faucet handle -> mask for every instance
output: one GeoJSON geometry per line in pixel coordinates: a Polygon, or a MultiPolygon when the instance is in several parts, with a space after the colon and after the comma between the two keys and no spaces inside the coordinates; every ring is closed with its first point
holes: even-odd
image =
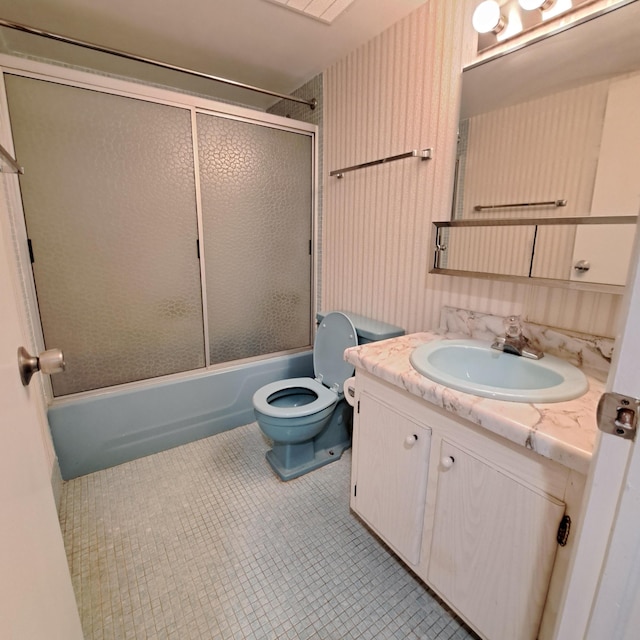
{"type": "Polygon", "coordinates": [[[522,326],[520,316],[515,315],[511,315],[505,319],[504,323],[505,329],[505,333],[508,338],[519,338],[522,334],[522,326]]]}

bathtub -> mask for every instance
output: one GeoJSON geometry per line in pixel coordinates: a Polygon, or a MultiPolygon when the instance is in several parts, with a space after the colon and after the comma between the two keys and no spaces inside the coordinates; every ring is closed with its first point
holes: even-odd
{"type": "Polygon", "coordinates": [[[312,350],[296,354],[281,356],[220,369],[170,376],[152,381],[139,382],[117,388],[54,400],[47,413],[62,476],[66,480],[177,446],[255,421],[252,404],[253,393],[262,386],[283,378],[313,376],[312,350]]]}

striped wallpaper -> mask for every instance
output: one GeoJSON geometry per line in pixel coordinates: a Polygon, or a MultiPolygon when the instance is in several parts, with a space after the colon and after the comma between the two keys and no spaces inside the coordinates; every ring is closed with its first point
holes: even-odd
{"type": "Polygon", "coordinates": [[[430,0],[414,12],[328,69],[324,75],[324,132],[323,309],[342,308],[397,324],[412,332],[438,326],[440,309],[446,305],[501,315],[520,313],[529,321],[597,335],[614,336],[621,296],[484,280],[429,274],[431,220],[449,220],[458,122],[460,72],[464,62],[472,61],[475,42],[469,24],[474,1],[430,0]],[[343,180],[328,176],[329,171],[403,152],[433,147],[433,160],[407,159],[346,174],[343,180]]]}

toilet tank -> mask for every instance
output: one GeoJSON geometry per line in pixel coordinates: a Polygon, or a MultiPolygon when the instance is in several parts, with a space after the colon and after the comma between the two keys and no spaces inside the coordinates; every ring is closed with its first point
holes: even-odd
{"type": "MultiPolygon", "coordinates": [[[[405,335],[405,330],[401,327],[380,321],[348,311],[339,310],[347,316],[348,316],[355,328],[358,338],[358,344],[365,344],[400,336],[405,335]]],[[[316,315],[317,323],[321,322],[324,317],[328,312],[318,312],[316,315]]]]}

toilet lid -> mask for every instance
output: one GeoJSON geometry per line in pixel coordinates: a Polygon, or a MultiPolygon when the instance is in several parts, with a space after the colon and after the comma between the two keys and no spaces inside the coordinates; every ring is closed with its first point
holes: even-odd
{"type": "Polygon", "coordinates": [[[344,381],[353,375],[354,367],[345,361],[343,356],[344,350],[357,345],[358,341],[356,331],[352,322],[345,314],[338,312],[331,312],[324,317],[318,328],[314,344],[313,361],[316,378],[320,378],[323,385],[330,388],[337,384],[338,391],[342,392],[344,381]]]}

